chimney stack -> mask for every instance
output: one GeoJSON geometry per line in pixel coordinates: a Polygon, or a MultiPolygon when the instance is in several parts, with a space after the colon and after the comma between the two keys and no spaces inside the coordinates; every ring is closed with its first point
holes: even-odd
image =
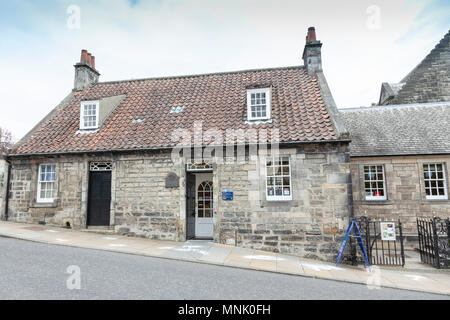
{"type": "Polygon", "coordinates": [[[316,39],[316,32],[314,27],[310,27],[307,34],[306,39],[306,44],[304,49],[303,56],[304,64],[307,70],[309,75],[314,75],[318,72],[322,72],[322,66],[321,51],[322,43],[316,39]]]}
{"type": "Polygon", "coordinates": [[[82,50],[81,55],[80,62],[75,65],[75,72],[74,91],[80,91],[85,90],[89,85],[93,83],[98,83],[100,74],[95,68],[95,57],[90,53],[86,50],[82,50]]]}

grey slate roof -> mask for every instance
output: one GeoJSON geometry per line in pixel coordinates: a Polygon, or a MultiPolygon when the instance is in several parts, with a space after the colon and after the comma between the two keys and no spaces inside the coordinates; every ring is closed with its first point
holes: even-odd
{"type": "Polygon", "coordinates": [[[448,102],[368,107],[343,109],[339,110],[346,127],[350,133],[351,142],[350,147],[351,156],[355,157],[362,156],[368,156],[430,154],[450,154],[450,101],[448,102]]]}

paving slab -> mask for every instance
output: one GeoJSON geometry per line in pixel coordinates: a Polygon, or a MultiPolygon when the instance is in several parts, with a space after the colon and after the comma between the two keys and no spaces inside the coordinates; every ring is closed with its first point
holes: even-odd
{"type": "Polygon", "coordinates": [[[294,256],[280,255],[277,259],[277,263],[276,270],[277,272],[293,274],[304,274],[304,271],[302,266],[300,262],[300,258],[294,256]]]}
{"type": "Polygon", "coordinates": [[[277,268],[277,255],[274,253],[255,250],[252,256],[243,256],[246,258],[251,259],[251,261],[250,266],[256,269],[264,270],[268,271],[272,271],[276,272],[277,268]]]}
{"type": "Polygon", "coordinates": [[[224,264],[226,259],[230,254],[232,250],[232,248],[228,247],[224,247],[215,245],[210,248],[210,249],[207,254],[200,258],[199,261],[200,261],[217,264],[224,264]]]}

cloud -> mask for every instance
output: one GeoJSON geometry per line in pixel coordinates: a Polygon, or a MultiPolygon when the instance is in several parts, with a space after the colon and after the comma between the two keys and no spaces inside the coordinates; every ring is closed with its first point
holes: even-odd
{"type": "Polygon", "coordinates": [[[429,5],[425,0],[377,0],[380,11],[380,29],[370,29],[367,25],[368,16],[367,8],[373,4],[372,0],[337,1],[259,0],[138,0],[98,0],[94,1],[80,0],[42,1],[19,0],[0,3],[1,50],[0,55],[0,93],[3,102],[0,125],[9,128],[18,139],[29,130],[69,93],[73,86],[73,64],[78,61],[81,49],[87,49],[95,55],[97,67],[102,74],[101,81],[246,69],[304,64],[301,59],[307,27],[316,25],[318,36],[323,43],[323,60],[324,70],[338,105],[344,107],[367,105],[378,100],[379,89],[383,81],[395,82],[401,79],[420,62],[449,29],[440,17],[450,6],[445,2],[436,0],[429,5]],[[67,8],[73,4],[80,8],[80,29],[69,29],[67,8]]]}

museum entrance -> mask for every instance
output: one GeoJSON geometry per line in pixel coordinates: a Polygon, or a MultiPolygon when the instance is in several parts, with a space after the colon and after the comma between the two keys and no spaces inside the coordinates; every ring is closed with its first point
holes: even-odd
{"type": "Polygon", "coordinates": [[[213,172],[207,168],[200,170],[196,170],[193,167],[190,171],[188,165],[188,170],[186,176],[186,236],[187,240],[197,239],[202,240],[207,239],[209,240],[214,238],[214,226],[213,217],[214,213],[213,206],[213,172]]]}

